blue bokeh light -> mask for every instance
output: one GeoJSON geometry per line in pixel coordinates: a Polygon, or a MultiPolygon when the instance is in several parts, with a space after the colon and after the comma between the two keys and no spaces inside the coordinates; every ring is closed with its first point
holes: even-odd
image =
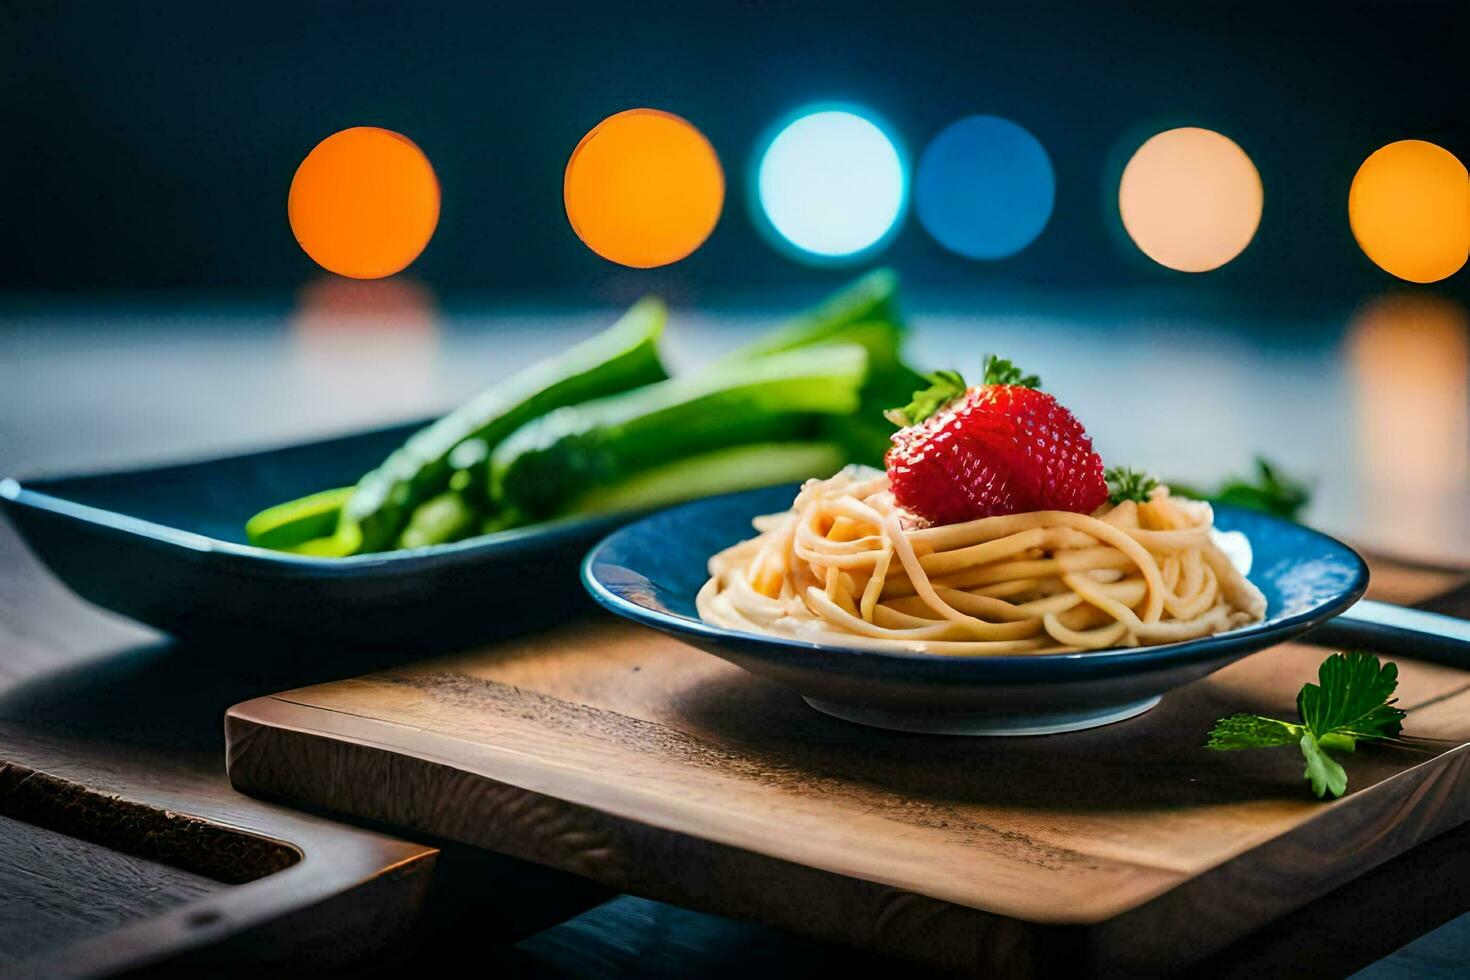
{"type": "Polygon", "coordinates": [[[959,120],[942,130],[922,153],[915,180],[915,204],[920,223],[945,248],[975,260],[995,260],[1012,256],[1030,245],[1043,230],[1054,208],[1055,176],[1046,150],[1030,132],[1010,120],[981,114],[959,120]]]}
{"type": "Polygon", "coordinates": [[[756,170],[756,197],[759,218],[781,245],[805,260],[821,262],[851,261],[872,254],[888,242],[899,227],[907,202],[907,167],[898,145],[872,116],[851,108],[823,107],[800,111],[764,145],[756,170]]]}

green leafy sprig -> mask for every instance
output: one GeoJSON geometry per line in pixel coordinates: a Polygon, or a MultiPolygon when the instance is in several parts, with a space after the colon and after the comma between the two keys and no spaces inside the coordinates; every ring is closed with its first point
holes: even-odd
{"type": "Polygon", "coordinates": [[[1172,494],[1237,506],[1297,521],[1311,500],[1312,490],[1310,484],[1290,477],[1278,465],[1258,455],[1254,462],[1256,472],[1254,478],[1240,477],[1229,478],[1212,491],[1195,488],[1170,481],[1172,494]]]}
{"type": "MultiPolygon", "coordinates": [[[[921,376],[929,383],[927,387],[914,391],[911,402],[900,408],[890,409],[884,413],[889,421],[901,427],[915,425],[929,418],[966,392],[967,385],[963,376],[957,371],[942,370],[921,376]]],[[[1040,388],[1040,379],[1036,374],[1028,375],[1010,361],[992,354],[985,357],[982,383],[986,385],[1011,385],[1032,388],[1040,388]]]]}
{"type": "Polygon", "coordinates": [[[910,402],[901,408],[887,410],[884,414],[889,421],[902,428],[920,423],[933,415],[950,402],[962,395],[968,389],[965,380],[960,373],[946,369],[923,375],[929,383],[928,387],[914,391],[910,402]]]}
{"type": "Polygon", "coordinates": [[[1305,684],[1296,699],[1301,723],[1242,713],[1218,719],[1206,742],[1207,749],[1232,750],[1298,745],[1306,762],[1304,776],[1318,797],[1340,797],[1347,787],[1347,772],[1327,751],[1353,752],[1359,740],[1391,740],[1400,734],[1405,712],[1393,706],[1397,699],[1392,697],[1399,680],[1395,663],[1382,664],[1376,656],[1360,652],[1331,654],[1319,667],[1318,684],[1305,684]]]}
{"type": "Polygon", "coordinates": [[[1130,499],[1140,503],[1147,502],[1150,492],[1159,486],[1159,481],[1151,474],[1128,467],[1119,466],[1107,469],[1104,474],[1109,492],[1109,502],[1116,505],[1130,499]]]}

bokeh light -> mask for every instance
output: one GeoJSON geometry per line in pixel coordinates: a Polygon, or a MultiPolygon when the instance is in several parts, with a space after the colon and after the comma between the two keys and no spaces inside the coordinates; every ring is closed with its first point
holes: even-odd
{"type": "Polygon", "coordinates": [[[1119,189],[1119,207],[1123,225],[1139,249],[1159,264],[1178,271],[1203,272],[1218,268],[1235,258],[1251,241],[1259,225],[1263,208],[1263,189],[1259,173],[1247,154],[1233,141],[1218,132],[1194,127],[1167,130],[1150,138],[1134,154],[1123,171],[1119,189]]]}
{"type": "Polygon", "coordinates": [[[926,148],[917,167],[914,192],[916,212],[921,224],[943,247],[974,260],[1004,259],[1023,250],[1042,232],[1052,212],[1055,195],[1055,177],[1046,150],[1030,132],[1010,120],[978,114],[958,121],[945,128],[926,148]]]}
{"type": "Polygon", "coordinates": [[[318,144],[298,167],[288,195],[288,215],[293,233],[305,252],[324,269],[350,278],[373,279],[396,274],[415,260],[427,245],[436,229],[440,211],[440,190],[432,166],[418,146],[398,133],[375,127],[355,127],[335,133],[318,144]]]}
{"type": "Polygon", "coordinates": [[[1382,296],[1369,301],[1352,319],[1346,349],[1354,410],[1351,422],[1355,437],[1356,461],[1343,461],[1354,478],[1345,482],[1360,499],[1354,526],[1364,545],[1381,553],[1413,555],[1421,561],[1457,565],[1470,553],[1470,319],[1463,305],[1446,297],[1418,293],[1382,296]]]}
{"type": "Polygon", "coordinates": [[[724,207],[725,179],[715,150],[699,130],[681,117],[654,109],[640,108],[617,113],[594,127],[573,150],[565,171],[564,200],[568,219],[579,238],[599,256],[625,266],[651,268],[679,261],[695,251],[711,234],[724,207]]]}
{"type": "Polygon", "coordinates": [[[1418,140],[1406,140],[1386,145],[1367,158],[1354,177],[1349,194],[1349,219],[1354,236],[1365,254],[1378,266],[1401,279],[1421,283],[1439,281],[1461,269],[1470,253],[1470,177],[1465,166],[1450,152],[1434,144],[1418,140]]]}
{"type": "Polygon", "coordinates": [[[874,119],[853,110],[830,108],[804,111],[777,133],[760,154],[756,177],[756,195],[762,220],[799,256],[829,261],[852,260],[876,251],[895,233],[903,213],[907,194],[906,166],[896,143],[874,119]]]}

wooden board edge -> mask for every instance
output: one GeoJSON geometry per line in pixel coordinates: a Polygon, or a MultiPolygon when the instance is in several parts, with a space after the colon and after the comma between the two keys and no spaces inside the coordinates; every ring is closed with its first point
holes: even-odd
{"type": "Polygon", "coordinates": [[[1328,894],[1276,919],[1230,946],[1188,967],[1189,980],[1226,980],[1243,977],[1290,977],[1294,980],[1336,980],[1353,975],[1470,910],[1470,878],[1463,873],[1470,858],[1470,822],[1447,831],[1370,870],[1328,894]]]}
{"type": "MultiPolygon", "coordinates": [[[[860,910],[871,891],[911,903],[936,919],[940,908],[964,923],[963,929],[917,957],[937,967],[1029,973],[1016,964],[1089,965],[1111,972],[1152,974],[1193,963],[1431,838],[1470,819],[1470,783],[1456,789],[1470,756],[1470,744],[1453,749],[1354,794],[1355,807],[1323,806],[1323,812],[1253,850],[1252,867],[1264,860],[1281,871],[1279,880],[1259,883],[1236,855],[1137,906],[1106,918],[1063,925],[1030,922],[725,844],[703,840],[524,789],[445,764],[398,753],[384,745],[320,728],[320,721],[345,717],[342,713],[275,697],[240,704],[227,715],[232,779],[241,789],[341,810],[343,804],[304,779],[287,786],[269,764],[259,768],[235,747],[257,739],[291,742],[293,753],[326,752],[314,765],[329,762],[348,772],[361,765],[404,769],[403,778],[446,784],[493,786],[500,805],[528,807],[601,841],[600,835],[623,842],[628,855],[650,848],[706,859],[721,870],[721,884],[794,875],[809,879],[824,903],[842,891],[838,924],[767,914],[755,892],[712,902],[696,889],[679,890],[677,879],[615,872],[607,866],[580,867],[552,852],[538,854],[521,847],[507,852],[589,877],[615,888],[693,908],[800,930],[820,938],[915,958],[916,952],[898,937],[906,927],[882,936],[878,917],[860,910]],[[1329,875],[1313,870],[1312,855],[1346,840],[1357,856],[1351,870],[1329,875]],[[1436,791],[1444,798],[1434,812],[1405,820],[1403,810],[1422,811],[1436,791]],[[1009,936],[999,960],[982,947],[1001,934],[1009,936]],[[872,934],[854,934],[853,923],[869,922],[872,934]],[[1155,943],[1139,944],[1139,935],[1155,937],[1155,943]]],[[[477,846],[505,850],[506,836],[444,827],[437,814],[384,813],[363,803],[348,811],[414,827],[477,846]]],[[[346,714],[361,728],[413,729],[376,719],[346,714]]]]}
{"type": "MultiPolygon", "coordinates": [[[[813,856],[791,842],[797,838],[770,836],[769,826],[734,828],[716,822],[712,829],[704,819],[717,811],[711,806],[652,812],[643,794],[598,783],[590,791],[579,770],[541,765],[525,753],[480,741],[335,707],[308,703],[294,698],[294,691],[237,704],[226,718],[250,718],[267,727],[288,728],[333,740],[349,741],[428,761],[636,822],[737,849],[757,851],[783,863],[815,868],[844,879],[862,880],[905,891],[912,889],[901,877],[887,878],[852,867],[849,849],[828,849],[823,856],[813,856]],[[748,842],[755,839],[772,842],[770,852],[748,842]]],[[[1027,897],[1025,906],[1045,911],[1032,916],[1010,908],[981,908],[964,887],[924,889],[926,897],[949,904],[1051,927],[1088,926],[1112,917],[1170,889],[1171,883],[1184,880],[1184,873],[1172,868],[1108,857],[1109,862],[1132,870],[1144,878],[1126,893],[1118,889],[1097,890],[1079,899],[1046,903],[1027,897]]]]}
{"type": "Polygon", "coordinates": [[[312,728],[311,715],[325,710],[264,697],[232,708],[225,718],[231,783],[242,792],[390,823],[568,871],[621,891],[702,911],[788,929],[819,939],[894,955],[942,969],[1010,976],[1031,976],[1078,970],[1086,944],[1085,929],[1035,924],[661,828],[507,784],[485,776],[312,728]],[[392,795],[385,813],[382,798],[353,798],[351,781],[329,788],[322,772],[360,773],[366,768],[405,792],[392,795]],[[457,820],[452,810],[428,802],[438,794],[478,798],[474,820],[457,820]],[[782,901],[771,903],[772,889],[780,889],[782,901]],[[504,833],[506,822],[515,824],[515,833],[504,833]]]}
{"type": "Polygon", "coordinates": [[[1324,805],[1322,813],[1253,849],[1250,869],[1234,858],[1214,867],[1136,909],[1098,925],[1094,932],[1092,957],[1118,975],[1151,975],[1204,959],[1284,915],[1297,910],[1420,845],[1470,821],[1470,745],[1466,743],[1353,794],[1354,807],[1324,805]],[[1334,873],[1324,873],[1327,853],[1352,853],[1351,869],[1342,862],[1334,873]],[[1151,945],[1138,944],[1139,935],[1154,937],[1151,945]]]}

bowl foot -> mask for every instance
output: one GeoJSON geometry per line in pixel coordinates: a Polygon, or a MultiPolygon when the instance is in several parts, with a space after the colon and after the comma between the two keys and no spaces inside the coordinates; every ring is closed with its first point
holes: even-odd
{"type": "Polygon", "coordinates": [[[854,723],[891,730],[930,734],[982,736],[1022,736],[1064,733],[1107,725],[1140,715],[1159,703],[1160,696],[1121,704],[1053,711],[1037,711],[1007,714],[980,708],[962,711],[941,711],[911,710],[841,704],[804,696],[809,705],[821,712],[854,723]]]}

